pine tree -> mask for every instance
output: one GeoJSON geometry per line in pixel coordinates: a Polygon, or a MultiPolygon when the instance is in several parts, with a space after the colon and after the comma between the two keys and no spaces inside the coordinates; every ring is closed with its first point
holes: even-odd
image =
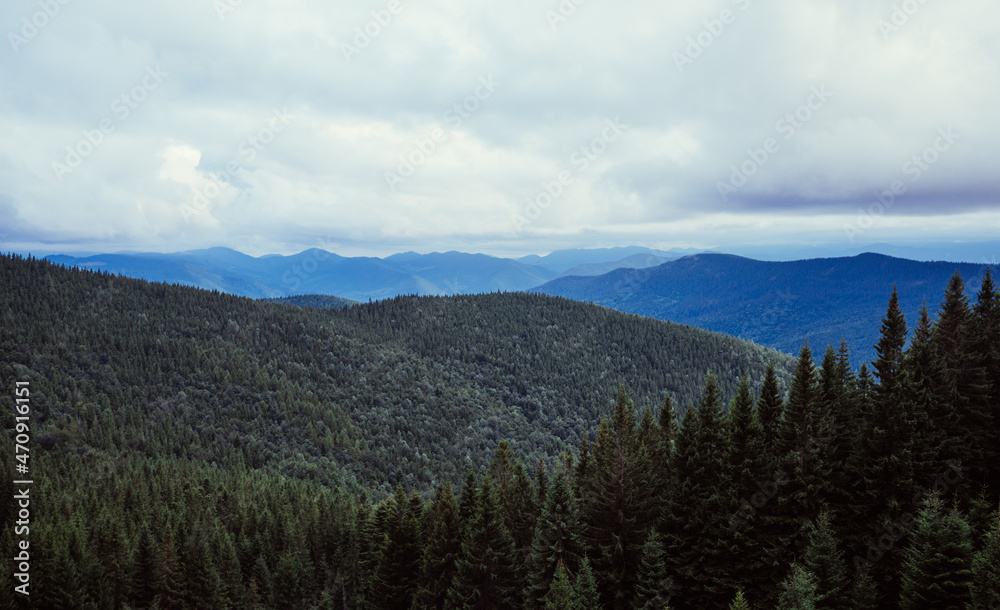
{"type": "Polygon", "coordinates": [[[765,439],[751,391],[749,377],[744,374],[729,410],[726,448],[724,454],[725,498],[724,515],[729,515],[729,526],[724,532],[732,563],[716,578],[724,578],[727,588],[749,591],[754,598],[758,589],[766,587],[767,572],[765,562],[769,537],[758,516],[756,504],[761,504],[761,486],[767,487],[774,476],[765,454],[765,439]]]}
{"type": "Polygon", "coordinates": [[[955,509],[946,509],[939,498],[931,496],[918,516],[906,550],[900,576],[901,583],[900,606],[901,610],[925,610],[929,608],[959,608],[970,599],[970,587],[972,583],[972,546],[969,526],[955,509]]]}
{"type": "Polygon", "coordinates": [[[491,609],[505,610],[519,607],[520,603],[516,570],[517,557],[512,538],[503,523],[497,494],[488,474],[477,492],[477,511],[463,538],[462,553],[457,563],[457,572],[447,596],[447,608],[491,609]]]}
{"type": "Polygon", "coordinates": [[[975,554],[972,564],[972,577],[970,610],[994,610],[1000,607],[1000,513],[998,513],[994,522],[984,540],[983,548],[975,554]]]}
{"type": "Polygon", "coordinates": [[[976,354],[976,364],[984,368],[987,397],[987,404],[991,406],[989,415],[994,425],[983,433],[985,443],[983,460],[993,468],[985,474],[987,487],[991,490],[991,500],[1000,500],[1000,432],[995,424],[1000,420],[1000,295],[993,281],[990,269],[988,266],[985,271],[974,308],[975,319],[973,323],[975,339],[974,350],[976,354]]]}
{"type": "Polygon", "coordinates": [[[548,591],[544,598],[544,610],[576,610],[579,606],[575,589],[570,579],[564,566],[560,564],[557,568],[548,591]]]}
{"type": "Polygon", "coordinates": [[[809,525],[808,544],[802,560],[802,567],[816,577],[817,589],[815,604],[818,610],[854,610],[850,600],[850,583],[843,554],[840,550],[827,512],[822,512],[814,523],[809,525]]]}
{"type": "Polygon", "coordinates": [[[738,590],[732,602],[729,607],[729,610],[751,610],[751,607],[746,599],[742,590],[738,590]]]}
{"type": "Polygon", "coordinates": [[[816,610],[817,588],[816,578],[812,573],[796,564],[792,564],[790,574],[782,584],[777,603],[776,610],[816,610]]]}
{"type": "Polygon", "coordinates": [[[182,607],[185,593],[185,584],[182,579],[182,571],[179,557],[174,537],[172,530],[168,529],[157,558],[157,594],[154,602],[161,608],[165,609],[182,607]]]}
{"type": "Polygon", "coordinates": [[[554,577],[557,568],[561,566],[569,576],[576,574],[584,552],[583,544],[580,539],[581,526],[579,520],[576,499],[570,488],[568,476],[565,470],[559,469],[556,473],[547,497],[547,501],[536,527],[529,566],[528,587],[526,597],[526,607],[531,608],[540,607],[554,577]]]}
{"type": "MultiPolygon", "coordinates": [[[[965,292],[964,282],[957,271],[949,281],[935,327],[933,339],[945,380],[945,397],[951,404],[956,414],[959,452],[962,465],[971,467],[970,477],[975,484],[984,484],[990,479],[993,466],[990,462],[989,444],[993,437],[993,413],[989,403],[988,386],[985,369],[975,350],[975,325],[965,292]]],[[[959,493],[962,498],[970,495],[971,490],[962,490],[970,486],[963,486],[959,493]]]]}
{"type": "Polygon", "coordinates": [[[602,419],[594,447],[594,468],[589,481],[584,482],[585,492],[581,507],[588,545],[593,551],[603,602],[606,607],[629,608],[634,598],[636,572],[646,535],[655,522],[653,498],[654,482],[650,458],[639,438],[634,407],[624,388],[620,386],[613,414],[610,419],[602,419]]]}
{"type": "Polygon", "coordinates": [[[133,584],[131,588],[136,606],[140,608],[148,608],[153,604],[157,588],[157,562],[158,548],[148,527],[144,525],[139,536],[134,558],[133,584]]]}
{"type": "Polygon", "coordinates": [[[954,439],[958,433],[956,415],[944,392],[945,382],[932,338],[933,328],[925,302],[921,308],[910,346],[905,355],[903,368],[904,378],[904,396],[915,425],[914,450],[914,465],[919,484],[929,484],[927,477],[935,469],[935,465],[949,459],[957,459],[959,455],[954,439]]]}
{"type": "Polygon", "coordinates": [[[684,593],[676,604],[679,609],[711,607],[728,600],[727,569],[730,559],[725,539],[730,523],[726,510],[726,495],[723,456],[727,441],[719,388],[715,375],[710,372],[707,376],[697,410],[689,406],[685,414],[677,440],[674,460],[677,483],[671,492],[664,527],[672,580],[684,593]]]}
{"type": "Polygon", "coordinates": [[[639,567],[634,608],[641,608],[649,610],[659,610],[666,606],[670,599],[672,588],[672,583],[668,575],[664,547],[657,532],[653,530],[649,535],[643,547],[639,567]]]}
{"type": "Polygon", "coordinates": [[[435,504],[436,517],[431,534],[424,551],[421,575],[421,584],[416,595],[414,607],[423,610],[442,610],[445,606],[446,598],[456,572],[456,565],[461,549],[460,526],[458,514],[458,505],[453,495],[450,482],[446,482],[444,486],[439,488],[435,504]]]}
{"type": "Polygon", "coordinates": [[[772,439],[776,437],[784,405],[779,390],[777,379],[773,362],[769,362],[765,372],[765,376],[757,404],[757,410],[765,438],[772,439]]]}
{"type": "Polygon", "coordinates": [[[600,607],[600,599],[596,579],[590,565],[589,559],[584,557],[574,583],[576,593],[579,606],[579,610],[589,610],[600,607]]]}
{"type": "Polygon", "coordinates": [[[777,444],[784,476],[778,482],[775,512],[780,530],[780,538],[775,542],[778,553],[788,556],[800,553],[805,547],[807,526],[826,507],[831,494],[829,457],[831,436],[831,423],[819,406],[815,371],[810,348],[805,344],[800,351],[788,400],[778,432],[777,444]]]}

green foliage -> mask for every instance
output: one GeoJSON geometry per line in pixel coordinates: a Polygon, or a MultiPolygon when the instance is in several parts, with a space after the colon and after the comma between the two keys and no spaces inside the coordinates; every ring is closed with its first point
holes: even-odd
{"type": "Polygon", "coordinates": [[[796,564],[792,564],[790,573],[781,586],[776,610],[815,610],[817,598],[817,584],[815,576],[811,572],[796,564]]]}
{"type": "Polygon", "coordinates": [[[961,608],[970,598],[970,587],[972,583],[972,558],[973,552],[969,526],[955,509],[946,509],[939,498],[931,496],[917,518],[913,534],[906,551],[900,577],[901,583],[900,606],[901,610],[915,610],[931,608],[961,608]]]}
{"type": "MultiPolygon", "coordinates": [[[[404,298],[334,310],[309,310],[58,268],[36,260],[0,257],[0,376],[31,381],[34,488],[46,507],[32,523],[33,608],[526,608],[670,607],[680,610],[724,607],[868,609],[957,607],[988,608],[996,594],[1000,534],[992,511],[997,502],[994,359],[995,289],[987,274],[971,309],[960,278],[953,280],[935,323],[924,309],[906,348],[904,319],[891,298],[873,379],[866,366],[853,373],[847,346],[827,349],[818,369],[807,346],[800,354],[787,403],[780,397],[788,360],[728,339],[541,296],[497,295],[443,299],[404,298]],[[919,511],[915,504],[930,490],[946,498],[919,511]],[[688,405],[678,423],[672,396],[688,405]],[[459,502],[450,489],[465,474],[459,502]],[[718,364],[718,377],[698,366],[718,364]]],[[[0,522],[10,524],[17,508],[10,479],[0,479],[0,522]]],[[[0,574],[0,607],[15,607],[10,574],[0,574]]],[[[0,531],[0,553],[14,557],[12,527],[0,531]]],[[[14,451],[0,451],[0,472],[14,472],[14,451]]],[[[13,418],[0,421],[13,434],[13,418]]]]}

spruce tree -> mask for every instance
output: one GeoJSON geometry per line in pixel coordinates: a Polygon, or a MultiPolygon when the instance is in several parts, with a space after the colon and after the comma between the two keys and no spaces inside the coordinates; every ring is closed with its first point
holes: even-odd
{"type": "Polygon", "coordinates": [[[976,356],[976,363],[983,368],[985,375],[987,403],[991,407],[989,415],[994,425],[986,430],[983,435],[985,443],[983,461],[992,467],[988,472],[984,473],[991,500],[995,501],[1000,498],[1000,431],[996,425],[1000,420],[1000,295],[993,281],[990,269],[988,266],[985,271],[974,308],[975,319],[973,324],[976,341],[974,345],[976,356]]]}
{"type": "Polygon", "coordinates": [[[596,579],[592,569],[588,558],[584,557],[579,571],[575,580],[575,589],[579,606],[579,610],[588,610],[600,607],[600,599],[596,579]]]}
{"type": "MultiPolygon", "coordinates": [[[[985,368],[975,349],[976,339],[975,335],[976,325],[966,297],[964,283],[957,271],[949,281],[934,330],[933,340],[945,380],[945,397],[951,404],[956,414],[959,452],[962,465],[971,468],[970,478],[977,485],[986,484],[990,479],[994,465],[989,462],[994,422],[985,368]]],[[[969,485],[959,490],[960,497],[968,497],[972,493],[969,485]]]]}
{"type": "Polygon", "coordinates": [[[931,496],[917,517],[915,526],[904,554],[904,560],[900,574],[901,588],[899,607],[903,610],[925,610],[931,608],[961,608],[970,598],[970,587],[972,583],[972,559],[973,551],[969,526],[956,509],[946,509],[939,497],[931,496]]]}
{"type": "Polygon", "coordinates": [[[777,603],[776,610],[816,610],[817,584],[815,576],[807,570],[796,564],[792,564],[790,573],[781,586],[777,603]]]}
{"type": "Polygon", "coordinates": [[[624,388],[620,386],[614,410],[610,419],[602,419],[593,451],[593,471],[588,481],[584,482],[585,493],[582,500],[582,512],[588,546],[592,549],[603,603],[606,607],[629,608],[634,598],[637,569],[646,535],[655,522],[653,498],[654,480],[650,458],[639,437],[633,403],[624,388]]]}
{"type": "Polygon", "coordinates": [[[827,505],[831,494],[829,457],[831,437],[831,424],[825,413],[819,408],[815,369],[810,348],[805,344],[800,351],[786,408],[778,432],[777,442],[784,476],[778,482],[775,512],[780,530],[780,539],[775,542],[777,551],[787,557],[801,553],[805,547],[807,526],[827,505]]]}
{"type": "Polygon", "coordinates": [[[727,441],[719,387],[715,375],[711,372],[707,375],[698,408],[688,407],[677,440],[674,462],[677,483],[671,493],[664,524],[668,560],[673,581],[684,593],[676,603],[678,609],[711,607],[726,602],[731,594],[725,581],[730,578],[727,567],[731,561],[725,539],[730,523],[729,515],[725,514],[727,493],[723,468],[723,456],[727,441]]]}
{"type": "Polygon", "coordinates": [[[505,526],[500,511],[499,500],[490,478],[487,474],[477,494],[476,513],[465,533],[462,545],[462,553],[457,563],[457,572],[447,596],[447,608],[491,609],[507,610],[521,606],[520,594],[516,571],[517,557],[512,538],[505,526]]]}
{"type": "Polygon", "coordinates": [[[568,575],[564,566],[560,564],[557,567],[549,589],[543,598],[544,602],[543,606],[544,610],[576,610],[579,606],[575,589],[571,580],[568,575]]]}
{"type": "Polygon", "coordinates": [[[772,439],[776,437],[784,405],[780,392],[773,362],[769,362],[765,372],[765,376],[757,403],[757,412],[764,432],[765,438],[772,439]]]}
{"type": "Polygon", "coordinates": [[[657,532],[652,529],[643,547],[641,559],[639,566],[635,601],[632,607],[650,610],[659,610],[666,606],[670,600],[672,589],[672,582],[668,574],[664,547],[657,532]]]}
{"type": "Polygon", "coordinates": [[[1000,607],[1000,513],[998,513],[992,525],[983,542],[983,547],[975,554],[972,564],[972,577],[970,610],[995,610],[1000,607]]]}
{"type": "Polygon", "coordinates": [[[536,526],[529,567],[526,607],[535,608],[542,606],[542,601],[549,589],[557,568],[561,566],[566,571],[568,576],[574,576],[578,571],[578,567],[584,554],[584,548],[580,536],[581,527],[579,521],[576,499],[571,491],[566,470],[560,469],[556,473],[549,491],[546,504],[536,526]]]}
{"type": "Polygon", "coordinates": [[[749,377],[744,375],[729,409],[726,448],[724,453],[725,501],[722,514],[728,516],[730,522],[723,532],[732,562],[718,575],[725,578],[726,588],[747,591],[756,599],[756,591],[767,587],[767,547],[769,543],[764,519],[759,519],[757,504],[762,508],[761,487],[767,488],[775,476],[765,454],[766,443],[750,387],[749,377]]]}
{"type": "Polygon", "coordinates": [[[421,583],[416,595],[414,607],[421,610],[442,610],[445,606],[446,598],[456,572],[456,565],[461,549],[461,531],[458,514],[458,505],[453,495],[450,482],[446,482],[439,490],[435,504],[436,519],[430,536],[424,550],[421,574],[421,583]]]}
{"type": "Polygon", "coordinates": [[[808,545],[802,559],[802,567],[816,577],[817,590],[815,602],[817,610],[854,610],[850,598],[850,583],[843,554],[838,544],[827,512],[822,512],[810,527],[808,535],[808,545]]]}
{"type": "Polygon", "coordinates": [[[729,607],[729,610],[751,610],[751,606],[749,604],[742,590],[738,590],[734,598],[729,607]]]}

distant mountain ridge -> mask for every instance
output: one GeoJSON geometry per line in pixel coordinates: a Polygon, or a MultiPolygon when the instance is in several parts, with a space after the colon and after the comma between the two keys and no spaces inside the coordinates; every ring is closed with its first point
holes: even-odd
{"type": "Polygon", "coordinates": [[[708,253],[688,256],[648,269],[619,269],[597,277],[561,277],[531,291],[599,304],[613,309],[691,325],[736,336],[793,354],[807,339],[815,351],[846,338],[856,363],[874,358],[873,344],[878,340],[879,327],[893,284],[898,287],[900,303],[911,328],[924,299],[933,315],[949,278],[957,270],[966,279],[968,296],[972,297],[987,266],[964,263],[921,262],[870,253],[849,257],[782,262],[759,261],[733,255],[708,253]]]}
{"type": "Polygon", "coordinates": [[[639,247],[558,251],[544,257],[524,257],[519,260],[451,251],[425,254],[406,252],[384,257],[346,257],[318,249],[310,249],[290,256],[272,255],[253,257],[225,247],[165,254],[123,252],[75,257],[67,255],[49,255],[46,259],[65,266],[106,271],[136,278],[202,288],[255,298],[273,298],[311,294],[329,294],[357,301],[377,300],[402,295],[454,295],[527,290],[554,279],[570,269],[577,275],[596,275],[620,267],[638,267],[658,264],[677,255],[639,247]]]}

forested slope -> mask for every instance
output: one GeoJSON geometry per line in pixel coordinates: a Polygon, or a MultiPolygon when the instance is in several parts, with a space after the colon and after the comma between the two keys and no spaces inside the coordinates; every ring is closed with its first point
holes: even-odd
{"type": "MultiPolygon", "coordinates": [[[[846,343],[819,356],[802,347],[785,394],[773,367],[760,366],[773,353],[725,337],[540,295],[488,295],[447,299],[405,298],[336,310],[299,308],[56,268],[42,261],[0,258],[0,364],[4,387],[30,382],[30,454],[0,451],[0,473],[30,464],[30,519],[21,512],[25,485],[0,476],[0,554],[11,557],[29,542],[31,596],[15,593],[12,571],[0,571],[0,607],[60,608],[499,609],[590,610],[594,608],[908,610],[939,608],[986,610],[1000,602],[1000,296],[986,273],[972,303],[960,276],[953,275],[936,310],[906,320],[895,292],[889,293],[871,368],[852,369],[846,343]],[[10,527],[16,518],[30,521],[30,535],[10,527]],[[677,409],[690,395],[697,407],[677,409]],[[711,361],[718,373],[698,372],[711,361]]],[[[13,418],[5,410],[3,425],[13,439],[13,418]]]]}
{"type": "Polygon", "coordinates": [[[790,357],[724,336],[551,297],[519,294],[399,298],[337,310],[302,309],[193,289],[62,268],[39,260],[0,258],[2,273],[0,359],[9,366],[4,379],[32,379],[38,399],[37,419],[47,443],[83,456],[93,451],[182,457],[227,466],[239,464],[334,485],[360,486],[390,492],[397,482],[428,493],[441,479],[459,480],[467,461],[483,464],[500,438],[509,439],[532,461],[553,456],[566,447],[576,446],[609,405],[620,382],[629,385],[642,407],[657,406],[667,392],[681,405],[694,398],[708,368],[725,374],[724,392],[733,394],[735,377],[746,371],[758,379],[771,359],[787,379],[790,357]]]}

